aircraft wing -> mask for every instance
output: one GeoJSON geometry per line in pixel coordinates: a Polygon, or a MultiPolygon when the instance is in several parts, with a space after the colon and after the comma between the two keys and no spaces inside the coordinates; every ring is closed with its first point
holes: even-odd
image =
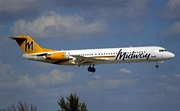
{"type": "Polygon", "coordinates": [[[76,58],[75,63],[79,66],[87,64],[95,64],[101,62],[106,61],[106,59],[99,59],[90,57],[86,57],[77,55],[72,55],[72,57],[76,58]]]}

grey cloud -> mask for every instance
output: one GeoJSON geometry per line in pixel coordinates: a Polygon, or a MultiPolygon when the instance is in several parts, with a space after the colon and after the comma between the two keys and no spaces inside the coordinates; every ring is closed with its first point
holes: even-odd
{"type": "Polygon", "coordinates": [[[136,86],[139,80],[139,79],[134,76],[136,75],[130,74],[125,74],[127,73],[131,73],[130,70],[123,68],[122,67],[122,72],[118,71],[118,76],[117,74],[105,75],[103,73],[103,76],[99,75],[93,75],[89,78],[88,79],[85,83],[79,84],[76,85],[76,88],[80,91],[84,91],[82,92],[87,91],[89,92],[93,91],[110,90],[112,89],[113,90],[120,88],[126,88],[136,86]]]}
{"type": "MultiPolygon", "coordinates": [[[[131,110],[135,109],[138,111],[150,106],[151,108],[147,108],[148,111],[157,109],[158,108],[162,110],[165,108],[159,107],[163,104],[167,104],[170,108],[170,101],[178,102],[179,98],[179,82],[178,84],[179,78],[179,74],[171,75],[166,75],[165,79],[162,75],[158,76],[155,74],[137,74],[130,72],[133,74],[126,74],[118,72],[110,74],[98,74],[88,76],[84,78],[82,75],[74,74],[70,72],[63,72],[57,69],[55,69],[47,74],[40,74],[34,77],[29,75],[23,75],[15,82],[19,84],[15,84],[14,82],[8,84],[11,84],[11,86],[6,83],[6,92],[8,88],[14,91],[12,84],[18,86],[17,89],[20,87],[24,88],[20,93],[26,93],[21,95],[16,92],[12,93],[20,97],[18,98],[12,98],[18,101],[20,99],[25,99],[29,98],[31,100],[36,101],[34,100],[40,101],[44,100],[47,107],[51,104],[57,105],[56,102],[57,98],[63,95],[67,95],[73,92],[78,93],[83,100],[88,104],[89,109],[94,109],[94,107],[100,109],[103,107],[94,105],[94,101],[99,102],[101,101],[101,104],[109,104],[110,107],[115,106],[113,110],[115,110],[120,104],[122,109],[131,110]],[[151,107],[151,106],[157,105],[157,107],[151,107]],[[127,106],[131,105],[131,107],[127,106]]],[[[3,98],[3,102],[7,102],[7,100],[3,98]]],[[[109,107],[104,106],[105,109],[109,107]]],[[[5,93],[0,93],[3,94],[5,93]]],[[[164,110],[167,111],[169,110],[164,110]]]]}
{"type": "Polygon", "coordinates": [[[177,86],[170,85],[166,86],[166,91],[169,92],[178,92],[179,91],[179,87],[177,86]]]}
{"type": "Polygon", "coordinates": [[[84,8],[93,7],[102,7],[100,8],[104,7],[115,8],[123,7],[132,0],[110,0],[112,1],[106,0],[97,0],[99,1],[95,0],[76,0],[72,1],[60,0],[56,0],[54,3],[54,5],[57,5],[69,7],[80,7],[84,8]]]}
{"type": "Polygon", "coordinates": [[[68,39],[73,40],[79,39],[86,38],[93,35],[98,34],[104,34],[107,29],[106,21],[105,23],[104,20],[97,20],[90,23],[86,23],[82,17],[78,15],[69,15],[63,16],[54,12],[47,12],[47,13],[33,21],[28,21],[21,19],[17,20],[11,28],[10,30],[12,34],[16,35],[21,34],[26,34],[37,37],[43,38],[47,38],[51,37],[55,38],[59,37],[68,39]]]}
{"type": "Polygon", "coordinates": [[[1,24],[5,25],[11,21],[12,20],[17,20],[17,18],[20,18],[30,20],[36,16],[38,15],[39,11],[37,9],[42,5],[39,5],[39,2],[35,0],[1,0],[0,3],[0,20],[4,22],[1,22],[0,24],[1,24]]]}
{"type": "Polygon", "coordinates": [[[174,77],[179,78],[180,76],[180,74],[173,74],[173,76],[176,76],[174,77]]]}
{"type": "Polygon", "coordinates": [[[0,2],[0,12],[4,11],[9,12],[14,12],[15,13],[19,11],[19,10],[23,10],[27,8],[31,7],[36,4],[36,0],[24,0],[26,1],[22,0],[4,0],[6,1],[2,0],[0,2]]]}
{"type": "MultiPolygon", "coordinates": [[[[131,21],[131,20],[135,21],[145,15],[149,5],[150,0],[116,0],[112,1],[104,0],[97,1],[93,0],[83,1],[85,0],[69,1],[62,0],[54,1],[44,1],[40,0],[40,1],[35,0],[31,1],[30,0],[26,1],[16,0],[14,2],[18,1],[22,3],[15,3],[13,7],[6,8],[2,8],[0,12],[2,16],[0,18],[3,22],[2,24],[7,24],[10,20],[14,20],[14,25],[11,29],[10,32],[15,35],[20,34],[26,34],[36,36],[41,36],[45,37],[54,35],[55,36],[64,36],[64,38],[68,38],[68,36],[71,36],[73,40],[80,38],[85,38],[81,35],[92,37],[100,37],[106,30],[110,22],[124,23],[122,21],[131,21]],[[55,14],[61,13],[61,16],[64,16],[64,18],[67,18],[66,11],[64,10],[69,10],[81,17],[78,21],[74,19],[74,22],[83,23],[85,24],[77,24],[70,29],[66,25],[57,23],[56,25],[51,23],[47,26],[48,20],[41,22],[43,17],[47,17],[49,14],[43,14],[52,10],[53,10],[55,14]],[[16,11],[16,13],[11,13],[12,10],[16,11]],[[19,4],[20,8],[16,8],[19,4]],[[38,26],[42,26],[45,28],[40,27],[38,26]],[[79,8],[82,9],[83,10],[79,10],[79,8]],[[46,8],[46,10],[42,9],[46,8]],[[32,28],[32,24],[34,27],[32,28]]],[[[144,24],[142,23],[139,28],[134,28],[134,24],[129,26],[131,30],[135,33],[143,31],[144,24]]],[[[8,0],[9,1],[1,3],[6,4],[11,1],[8,0]]],[[[77,20],[77,15],[73,17],[77,20]]],[[[60,22],[54,19],[50,19],[55,21],[60,22]]],[[[66,21],[70,22],[69,20],[66,21]]]]}
{"type": "MultiPolygon", "coordinates": [[[[100,75],[95,76],[93,75],[91,79],[87,80],[87,82],[82,84],[76,85],[76,90],[80,90],[78,92],[88,93],[88,97],[91,96],[95,98],[99,97],[98,98],[99,102],[103,100],[102,104],[108,104],[112,106],[116,104],[116,110],[119,104],[123,107],[127,107],[124,109],[128,110],[131,110],[136,109],[136,111],[146,109],[149,111],[152,110],[160,109],[162,110],[163,109],[167,111],[166,108],[160,107],[164,105],[162,104],[167,104],[168,108],[172,109],[174,108],[170,108],[172,104],[174,104],[179,101],[179,80],[180,79],[175,77],[177,76],[171,75],[166,76],[166,78],[162,78],[163,75],[158,77],[157,75],[153,74],[152,75],[146,74],[138,74],[132,73],[134,74],[127,74],[119,73],[115,75],[113,74],[112,73],[110,77],[105,74],[102,75],[104,76],[98,76],[100,75]],[[152,108],[151,106],[158,106],[152,108]],[[96,95],[95,97],[92,95],[96,95]],[[173,103],[170,101],[174,101],[173,103]],[[131,107],[127,106],[131,105],[131,107]]],[[[102,109],[100,107],[96,106],[98,109],[102,109]]]]}
{"type": "Polygon", "coordinates": [[[67,27],[63,25],[56,26],[50,25],[52,26],[46,26],[43,31],[44,32],[49,35],[49,34],[53,34],[53,36],[56,35],[56,36],[61,35],[65,35],[63,34],[67,33],[67,27]]]}
{"type": "Polygon", "coordinates": [[[120,72],[130,74],[131,72],[131,71],[125,68],[121,68],[120,71],[120,72]]]}
{"type": "Polygon", "coordinates": [[[91,10],[93,11],[93,15],[104,17],[110,21],[112,20],[113,21],[115,20],[123,22],[122,21],[130,20],[134,19],[139,18],[146,14],[147,9],[150,2],[150,0],[121,0],[107,1],[101,0],[103,1],[86,1],[85,3],[78,3],[83,7],[86,2],[87,2],[87,5],[85,5],[88,9],[84,8],[86,9],[86,12],[91,12],[91,10]],[[93,5],[88,5],[91,4],[93,5]]]}
{"type": "Polygon", "coordinates": [[[160,32],[160,36],[165,37],[179,37],[180,35],[180,30],[179,32],[180,28],[180,22],[176,22],[172,24],[169,28],[164,30],[160,32]]]}
{"type": "Polygon", "coordinates": [[[162,16],[161,14],[162,18],[167,19],[179,19],[180,17],[180,1],[178,0],[168,0],[167,4],[166,5],[163,9],[162,12],[162,16]]]}
{"type": "Polygon", "coordinates": [[[0,61],[0,81],[5,82],[3,81],[8,81],[12,80],[16,78],[12,69],[11,65],[6,63],[2,63],[1,59],[0,61]]]}
{"type": "MultiPolygon", "coordinates": [[[[71,82],[72,82],[72,81],[74,74],[70,72],[63,72],[59,70],[56,69],[52,70],[49,74],[45,75],[46,74],[41,74],[35,77],[33,77],[28,74],[20,75],[14,79],[12,81],[11,78],[12,78],[10,74],[4,72],[5,69],[5,71],[9,71],[9,66],[6,65],[2,66],[1,64],[0,68],[4,68],[3,73],[4,75],[4,73],[8,76],[5,77],[7,78],[3,77],[5,80],[6,78],[6,82],[0,81],[0,87],[1,91],[3,89],[18,89],[22,87],[27,88],[31,88],[44,87],[53,86],[59,84],[59,85],[62,84],[67,84],[71,82]],[[5,68],[6,67],[8,68],[5,68]]],[[[3,76],[2,74],[1,76],[3,76]]]]}
{"type": "Polygon", "coordinates": [[[134,85],[135,85],[138,80],[136,79],[108,79],[104,80],[97,80],[89,81],[87,82],[88,86],[91,90],[101,90],[101,88],[104,89],[114,89],[120,87],[128,87],[134,85]]]}

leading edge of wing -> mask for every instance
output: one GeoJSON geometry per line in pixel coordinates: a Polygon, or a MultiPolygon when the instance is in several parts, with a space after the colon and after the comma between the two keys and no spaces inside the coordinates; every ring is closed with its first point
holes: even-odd
{"type": "Polygon", "coordinates": [[[94,64],[99,62],[106,61],[105,59],[99,59],[92,57],[87,57],[76,55],[70,55],[75,58],[76,58],[75,63],[79,66],[83,65],[87,63],[93,63],[91,64],[95,63],[94,64]]]}

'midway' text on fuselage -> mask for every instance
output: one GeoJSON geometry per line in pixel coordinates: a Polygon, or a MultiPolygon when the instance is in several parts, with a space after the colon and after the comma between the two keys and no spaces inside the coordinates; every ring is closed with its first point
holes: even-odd
{"type": "Polygon", "coordinates": [[[136,53],[136,51],[128,52],[122,52],[122,49],[120,49],[115,59],[116,60],[120,59],[124,61],[126,59],[144,59],[148,60],[151,54],[152,53],[147,53],[143,51],[139,52],[136,53]]]}

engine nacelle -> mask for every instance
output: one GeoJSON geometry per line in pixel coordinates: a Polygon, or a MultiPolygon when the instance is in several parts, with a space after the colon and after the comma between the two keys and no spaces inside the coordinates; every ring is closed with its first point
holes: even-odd
{"type": "Polygon", "coordinates": [[[65,60],[69,59],[69,55],[65,52],[56,52],[58,53],[53,53],[46,56],[46,59],[57,60],[65,60]]]}

